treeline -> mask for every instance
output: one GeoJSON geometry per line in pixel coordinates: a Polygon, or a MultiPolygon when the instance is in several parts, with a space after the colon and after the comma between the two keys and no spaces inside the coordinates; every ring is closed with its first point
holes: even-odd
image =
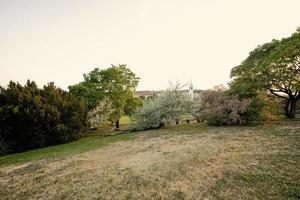
{"type": "Polygon", "coordinates": [[[28,80],[24,86],[11,81],[6,88],[0,87],[0,149],[1,153],[19,152],[31,149],[43,147],[51,145],[65,143],[79,138],[80,132],[87,127],[87,109],[84,101],[77,98],[68,92],[61,89],[55,86],[54,83],[50,83],[39,89],[35,82],[28,80]]]}
{"type": "Polygon", "coordinates": [[[119,119],[124,114],[129,116],[135,111],[136,107],[140,106],[144,103],[140,98],[133,95],[139,79],[126,65],[121,65],[115,66],[113,65],[105,69],[96,68],[87,74],[84,74],[84,80],[76,85],[69,86],[69,91],[65,91],[55,86],[53,82],[39,89],[35,82],[29,81],[23,86],[18,83],[11,81],[6,88],[0,86],[0,154],[19,152],[42,147],[69,142],[79,138],[81,132],[89,128],[97,128],[99,125],[108,121],[115,125],[116,129],[119,129],[119,119]]]}
{"type": "Polygon", "coordinates": [[[201,92],[201,94],[195,94],[192,96],[188,93],[179,89],[183,87],[179,83],[175,87],[171,85],[171,87],[167,90],[159,93],[152,98],[145,101],[142,107],[138,108],[133,117],[136,122],[132,130],[142,130],[159,128],[167,126],[171,124],[188,123],[192,121],[203,122],[207,122],[208,125],[220,126],[231,125],[256,125],[265,119],[264,112],[264,100],[261,98],[243,98],[234,94],[230,94],[231,90],[223,87],[215,87],[214,89],[201,92]]]}
{"type": "Polygon", "coordinates": [[[144,103],[143,107],[139,108],[134,116],[136,121],[135,130],[141,130],[155,128],[159,128],[175,122],[177,125],[181,119],[205,121],[210,125],[224,126],[225,125],[255,125],[265,121],[277,119],[274,113],[278,113],[278,107],[280,106],[286,118],[292,119],[296,118],[297,110],[299,108],[300,92],[300,27],[289,37],[280,40],[276,40],[260,45],[248,54],[250,55],[239,65],[233,68],[230,75],[232,79],[228,89],[222,88],[217,88],[204,92],[198,97],[192,99],[187,98],[178,88],[172,88],[149,100],[144,103]]]}
{"type": "Polygon", "coordinates": [[[263,121],[271,119],[280,106],[286,117],[291,119],[295,118],[299,106],[300,94],[300,28],[289,37],[272,41],[259,46],[251,52],[247,58],[239,65],[233,68],[231,72],[231,81],[228,89],[218,88],[204,92],[199,96],[190,96],[183,92],[180,85],[176,85],[150,99],[143,101],[138,97],[134,96],[134,92],[139,82],[140,78],[125,65],[113,65],[105,69],[96,68],[84,76],[84,80],[77,84],[69,86],[69,93],[57,87],[52,83],[45,85],[41,90],[34,82],[29,81],[23,86],[18,83],[10,82],[6,88],[0,87],[0,153],[18,152],[41,147],[68,142],[79,138],[80,132],[87,128],[95,128],[108,121],[115,125],[117,131],[119,127],[119,120],[124,115],[131,116],[135,123],[133,130],[141,130],[164,127],[172,123],[177,124],[184,120],[189,123],[192,119],[200,122],[205,121],[211,125],[255,125],[263,121]]]}

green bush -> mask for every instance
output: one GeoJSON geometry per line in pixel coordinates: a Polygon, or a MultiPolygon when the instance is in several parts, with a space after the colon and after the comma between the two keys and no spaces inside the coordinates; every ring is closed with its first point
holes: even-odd
{"type": "Polygon", "coordinates": [[[0,155],[2,155],[6,153],[7,151],[7,147],[5,143],[3,138],[0,137],[0,155]]]}
{"type": "Polygon", "coordinates": [[[18,152],[41,147],[68,142],[77,139],[81,130],[85,128],[86,124],[86,107],[83,101],[76,98],[68,92],[56,87],[52,82],[41,89],[33,82],[27,81],[26,85],[23,86],[18,83],[10,82],[7,88],[0,88],[0,136],[10,152],[18,152]]]}
{"type": "Polygon", "coordinates": [[[245,112],[241,115],[242,119],[243,120],[245,125],[258,125],[262,120],[261,111],[262,113],[263,104],[260,100],[259,98],[252,98],[250,104],[247,108],[245,112]]]}

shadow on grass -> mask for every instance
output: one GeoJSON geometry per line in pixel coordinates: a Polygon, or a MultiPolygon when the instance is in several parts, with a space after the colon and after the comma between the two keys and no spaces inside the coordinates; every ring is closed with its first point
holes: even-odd
{"type": "Polygon", "coordinates": [[[64,156],[72,155],[100,148],[116,142],[121,141],[129,140],[133,138],[135,134],[121,134],[119,135],[114,135],[106,137],[100,136],[91,136],[84,138],[82,138],[76,141],[64,144],[38,149],[32,150],[25,152],[6,155],[0,157],[0,167],[6,166],[12,164],[28,162],[36,160],[45,159],[52,159],[64,156]]]}

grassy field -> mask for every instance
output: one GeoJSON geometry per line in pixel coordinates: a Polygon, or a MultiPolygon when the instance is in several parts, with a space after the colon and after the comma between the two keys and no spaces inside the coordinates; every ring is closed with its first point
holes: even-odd
{"type": "Polygon", "coordinates": [[[0,199],[300,199],[300,121],[291,121],[289,122],[277,122],[257,127],[211,127],[195,124],[176,126],[164,129],[103,137],[89,132],[90,136],[72,143],[11,155],[0,157],[0,199]]]}

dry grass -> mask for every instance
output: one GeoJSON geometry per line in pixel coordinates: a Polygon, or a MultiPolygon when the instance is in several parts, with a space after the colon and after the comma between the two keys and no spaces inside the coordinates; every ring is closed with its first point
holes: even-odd
{"type": "Polygon", "coordinates": [[[52,160],[41,160],[24,164],[17,164],[4,167],[0,169],[0,193],[1,199],[290,199],[298,199],[300,194],[300,172],[299,168],[300,156],[299,140],[300,132],[300,122],[292,122],[287,124],[275,124],[254,128],[236,127],[220,128],[198,127],[194,125],[142,132],[132,140],[119,142],[99,149],[67,157],[62,157],[52,160]]]}

